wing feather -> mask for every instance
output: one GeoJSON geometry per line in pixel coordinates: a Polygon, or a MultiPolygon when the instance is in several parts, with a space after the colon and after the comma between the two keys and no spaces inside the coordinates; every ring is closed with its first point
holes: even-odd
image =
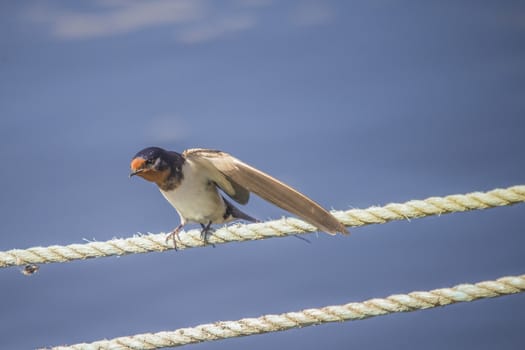
{"type": "Polygon", "coordinates": [[[210,159],[215,158],[220,158],[220,154],[224,152],[205,149],[195,149],[189,149],[183,152],[183,157],[192,161],[205,168],[208,172],[211,180],[215,182],[219,188],[221,188],[227,195],[240,204],[246,204],[249,200],[250,192],[245,188],[234,181],[235,180],[229,178],[218,169],[210,159]]]}
{"type": "Polygon", "coordinates": [[[338,232],[348,234],[347,229],[332,215],[317,203],[296,190],[280,181],[224,152],[204,149],[191,149],[184,152],[184,156],[202,165],[215,174],[213,177],[218,186],[234,199],[239,201],[230,193],[237,194],[240,188],[253,193],[287,211],[294,214],[327,233],[334,234],[338,232]]]}

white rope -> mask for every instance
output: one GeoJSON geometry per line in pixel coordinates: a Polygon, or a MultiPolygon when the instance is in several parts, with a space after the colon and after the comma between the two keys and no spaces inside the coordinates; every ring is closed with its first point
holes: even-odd
{"type": "MultiPolygon", "coordinates": [[[[431,197],[424,200],[414,200],[403,203],[394,203],[381,207],[371,207],[367,209],[354,209],[346,211],[332,211],[333,215],[346,226],[359,226],[384,223],[394,220],[401,220],[436,215],[510,205],[525,201],[525,184],[504,189],[497,189],[487,192],[477,192],[460,195],[452,195],[445,197],[431,197]]],[[[0,268],[21,265],[61,262],[99,257],[161,251],[173,249],[171,242],[166,242],[166,233],[141,235],[123,239],[114,239],[104,242],[93,242],[63,246],[35,247],[23,250],[17,249],[0,252],[0,268]]],[[[317,231],[315,227],[303,221],[293,218],[283,218],[283,219],[245,225],[241,224],[234,224],[218,229],[208,239],[209,243],[216,244],[237,241],[256,240],[317,231]]],[[[177,244],[179,249],[191,248],[204,246],[199,230],[180,232],[180,240],[177,244]]]]}
{"type": "Polygon", "coordinates": [[[472,301],[483,298],[491,298],[525,291],[525,275],[504,277],[494,281],[487,281],[474,284],[463,284],[450,288],[446,288],[395,295],[380,299],[372,299],[359,303],[350,303],[343,305],[328,306],[320,309],[308,309],[297,312],[290,312],[278,315],[267,315],[256,318],[247,318],[236,321],[222,321],[210,324],[205,324],[190,328],[182,328],[174,331],[143,334],[93,342],[89,344],[85,343],[68,346],[59,346],[51,349],[58,350],[110,350],[132,350],[155,349],[178,346],[195,343],[279,331],[331,322],[357,320],[400,312],[406,312],[448,305],[460,302],[472,301]]]}

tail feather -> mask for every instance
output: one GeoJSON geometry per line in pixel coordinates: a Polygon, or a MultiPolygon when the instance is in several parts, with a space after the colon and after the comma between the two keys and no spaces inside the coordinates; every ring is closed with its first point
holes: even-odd
{"type": "Polygon", "coordinates": [[[257,222],[258,220],[241,211],[241,210],[237,208],[231,203],[223,197],[222,197],[227,207],[224,217],[226,219],[232,218],[233,219],[240,219],[252,222],[257,222]]]}

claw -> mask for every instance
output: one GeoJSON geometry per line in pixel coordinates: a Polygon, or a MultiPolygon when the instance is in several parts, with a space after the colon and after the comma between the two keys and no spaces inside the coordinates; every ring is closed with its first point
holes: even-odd
{"type": "Polygon", "coordinates": [[[173,240],[173,245],[175,250],[177,250],[177,245],[176,240],[178,240],[180,241],[179,235],[178,235],[184,226],[183,224],[180,224],[166,236],[166,243],[167,245],[170,239],[173,240]]]}
{"type": "MultiPolygon", "coordinates": [[[[208,236],[212,230],[211,227],[212,222],[210,220],[207,225],[205,225],[201,223],[202,230],[201,231],[201,238],[204,242],[206,246],[208,243],[208,236]]],[[[213,248],[214,247],[216,246],[212,244],[213,248]]]]}

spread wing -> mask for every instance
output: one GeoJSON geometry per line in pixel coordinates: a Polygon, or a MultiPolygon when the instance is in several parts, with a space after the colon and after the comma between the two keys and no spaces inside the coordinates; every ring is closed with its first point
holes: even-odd
{"type": "Polygon", "coordinates": [[[348,234],[346,228],[336,218],[314,201],[287,185],[265,173],[248,165],[228,154],[220,151],[204,149],[190,149],[183,152],[184,157],[204,167],[209,171],[211,179],[227,194],[239,203],[244,204],[248,201],[250,191],[264,199],[289,212],[294,214],[325,232],[333,234],[338,232],[348,234]]]}

